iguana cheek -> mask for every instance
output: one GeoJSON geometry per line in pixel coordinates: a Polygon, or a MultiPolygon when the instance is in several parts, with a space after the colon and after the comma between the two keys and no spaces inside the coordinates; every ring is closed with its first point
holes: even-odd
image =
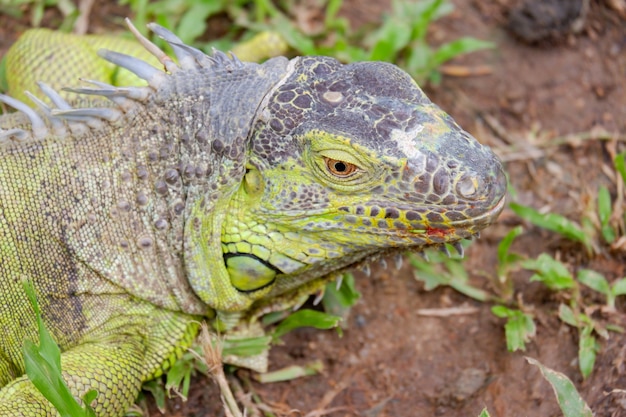
{"type": "Polygon", "coordinates": [[[253,255],[244,254],[240,255],[232,255],[225,258],[226,268],[229,274],[231,283],[237,289],[245,292],[258,290],[269,285],[274,281],[278,271],[270,265],[253,255]]]}

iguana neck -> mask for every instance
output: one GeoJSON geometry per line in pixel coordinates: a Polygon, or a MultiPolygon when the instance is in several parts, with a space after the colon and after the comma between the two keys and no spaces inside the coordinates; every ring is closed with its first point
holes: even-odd
{"type": "Polygon", "coordinates": [[[246,170],[251,127],[263,107],[264,99],[286,78],[290,68],[285,58],[271,60],[261,65],[247,63],[237,68],[215,70],[201,77],[207,84],[197,87],[197,78],[186,79],[183,74],[178,78],[180,89],[195,88],[195,94],[185,96],[179,100],[180,106],[187,106],[186,110],[176,112],[186,117],[181,140],[181,161],[191,165],[182,172],[195,172],[195,178],[188,181],[185,188],[188,203],[184,210],[183,255],[187,277],[194,291],[203,302],[217,310],[239,311],[244,309],[254,301],[248,295],[240,292],[233,287],[224,265],[221,244],[222,227],[232,196],[240,186],[246,170]]]}

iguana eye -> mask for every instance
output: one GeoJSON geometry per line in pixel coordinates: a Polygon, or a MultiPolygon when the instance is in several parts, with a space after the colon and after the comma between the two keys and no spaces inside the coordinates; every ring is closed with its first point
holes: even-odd
{"type": "Polygon", "coordinates": [[[355,173],[359,169],[356,165],[347,162],[326,157],[324,157],[325,163],[327,168],[329,172],[335,176],[344,178],[349,176],[355,173]]]}

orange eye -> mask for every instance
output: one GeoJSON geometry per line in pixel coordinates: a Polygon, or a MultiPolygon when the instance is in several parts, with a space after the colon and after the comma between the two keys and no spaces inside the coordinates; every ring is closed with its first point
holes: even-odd
{"type": "Polygon", "coordinates": [[[356,165],[346,162],[338,160],[325,157],[326,166],[330,173],[338,177],[348,177],[354,173],[359,169],[356,165]]]}

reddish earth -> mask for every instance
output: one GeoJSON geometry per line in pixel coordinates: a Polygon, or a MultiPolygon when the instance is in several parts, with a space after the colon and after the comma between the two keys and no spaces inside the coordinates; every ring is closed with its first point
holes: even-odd
{"type": "MultiPolygon", "coordinates": [[[[597,417],[626,416],[626,335],[610,332],[610,340],[603,340],[594,371],[586,381],[579,375],[577,358],[578,332],[558,319],[555,313],[564,296],[529,281],[530,272],[513,272],[515,296],[536,319],[537,335],[522,353],[507,352],[502,321],[491,314],[489,304],[476,302],[451,289],[441,287],[429,292],[416,279],[408,262],[398,271],[373,267],[371,278],[355,273],[362,298],[353,310],[342,338],[332,331],[298,330],[284,337],[284,344],[271,351],[271,369],[320,359],[326,368],[321,375],[266,385],[255,383],[245,389],[254,391],[277,415],[308,416],[420,417],[425,416],[476,417],[485,406],[493,416],[561,416],[550,387],[523,356],[530,356],[571,377],[597,417]],[[459,308],[459,314],[436,317],[419,314],[426,309],[444,309],[459,308]]],[[[626,150],[626,20],[615,11],[621,1],[593,1],[581,31],[574,33],[566,29],[554,38],[535,45],[524,44],[507,30],[507,13],[517,2],[506,0],[456,1],[457,11],[433,25],[430,35],[434,43],[468,35],[496,42],[498,48],[454,60],[455,65],[474,67],[487,64],[491,72],[483,76],[444,77],[440,86],[426,88],[429,96],[482,142],[491,145],[504,160],[518,202],[580,220],[595,199],[599,185],[606,185],[614,198],[619,191],[611,162],[614,153],[626,150]]],[[[472,284],[496,295],[496,245],[510,229],[523,223],[526,232],[514,243],[513,251],[533,258],[544,251],[567,263],[572,271],[582,267],[596,269],[612,281],[626,276],[626,245],[613,248],[601,244],[599,254],[588,256],[580,245],[526,224],[507,208],[498,222],[467,250],[466,265],[472,284]]],[[[223,416],[217,388],[205,377],[196,377],[188,401],[170,400],[168,416],[223,416]]],[[[356,23],[379,21],[383,7],[346,0],[342,13],[356,23]]],[[[0,15],[0,53],[4,52],[25,26],[27,21],[0,15]]],[[[90,30],[115,27],[107,13],[124,15],[125,11],[102,1],[92,18],[90,30]]],[[[619,296],[615,313],[594,312],[598,320],[626,325],[626,300],[619,296]]],[[[582,298],[587,305],[600,304],[604,298],[585,290],[582,298]]],[[[242,371],[238,375],[245,380],[248,374],[242,371]]]]}

